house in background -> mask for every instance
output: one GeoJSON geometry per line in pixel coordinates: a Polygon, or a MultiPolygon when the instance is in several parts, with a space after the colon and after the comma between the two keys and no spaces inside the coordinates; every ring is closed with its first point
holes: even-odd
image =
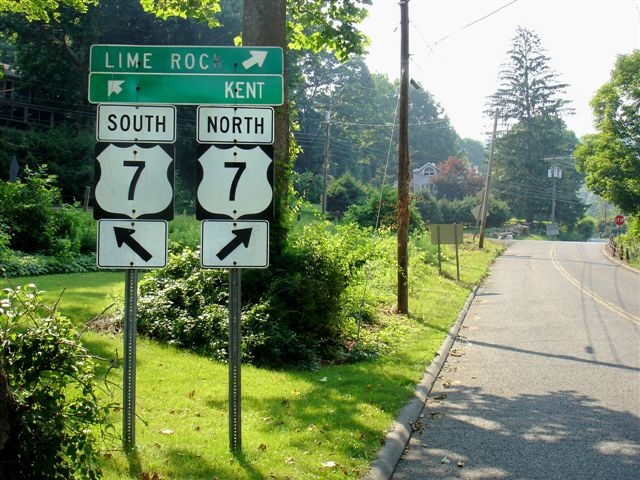
{"type": "Polygon", "coordinates": [[[72,123],[84,125],[90,122],[95,116],[91,106],[71,106],[39,97],[30,92],[19,91],[21,80],[19,75],[7,63],[1,63],[2,73],[0,80],[0,128],[9,127],[22,129],[33,128],[49,128],[62,123],[69,123],[72,119],[72,123]]]}
{"type": "Polygon", "coordinates": [[[434,179],[439,171],[438,167],[433,163],[428,163],[420,167],[412,170],[412,179],[411,183],[412,191],[415,192],[422,190],[426,190],[431,194],[433,194],[435,190],[434,179]]]}

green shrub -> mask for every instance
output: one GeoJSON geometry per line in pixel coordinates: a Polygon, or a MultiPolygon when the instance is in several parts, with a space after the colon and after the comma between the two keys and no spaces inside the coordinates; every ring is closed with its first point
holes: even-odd
{"type": "Polygon", "coordinates": [[[95,224],[87,213],[80,212],[77,208],[63,203],[60,190],[56,185],[56,177],[46,173],[46,164],[34,171],[25,167],[24,178],[12,182],[0,181],[0,222],[3,234],[9,237],[9,248],[26,253],[36,253],[69,258],[79,253],[95,252],[95,224]]]}
{"type": "Polygon", "coordinates": [[[11,394],[7,408],[10,427],[9,438],[0,451],[0,478],[18,478],[26,480],[69,479],[96,479],[100,477],[98,442],[99,429],[106,424],[108,408],[99,404],[96,383],[96,365],[90,354],[82,344],[70,321],[40,301],[40,294],[34,284],[22,288],[6,289],[4,298],[0,302],[0,325],[1,371],[6,377],[11,394]]]}
{"type": "MultiPolygon", "coordinates": [[[[353,335],[353,317],[362,316],[366,322],[373,311],[360,306],[365,294],[354,287],[364,280],[364,265],[376,254],[370,230],[363,230],[353,225],[338,226],[335,233],[330,233],[328,224],[320,222],[302,228],[291,235],[283,252],[268,269],[243,270],[241,283],[243,359],[257,365],[281,368],[288,366],[315,368],[323,361],[332,361],[345,358],[346,340],[353,335]]],[[[167,267],[150,272],[141,282],[138,303],[138,329],[141,334],[194,351],[218,360],[226,360],[228,337],[228,299],[229,295],[228,272],[221,270],[207,270],[200,268],[199,253],[194,250],[173,245],[167,267]]]]}
{"type": "Polygon", "coordinates": [[[596,221],[591,217],[584,217],[580,220],[579,220],[576,226],[576,233],[579,235],[580,239],[585,241],[590,239],[594,235],[596,228],[596,221]]]}
{"type": "Polygon", "coordinates": [[[341,218],[351,205],[361,203],[367,198],[367,190],[365,186],[351,175],[347,173],[339,178],[332,181],[329,185],[327,191],[327,211],[331,213],[335,218],[341,218]]]}
{"type": "MultiPolygon", "coordinates": [[[[398,207],[397,194],[397,190],[390,187],[384,187],[382,194],[378,192],[371,193],[364,201],[363,203],[351,205],[347,210],[343,218],[343,222],[348,223],[355,223],[363,227],[376,227],[386,229],[397,230],[398,207]]],[[[409,230],[412,232],[424,230],[425,224],[419,212],[414,203],[409,204],[409,230]]]]}

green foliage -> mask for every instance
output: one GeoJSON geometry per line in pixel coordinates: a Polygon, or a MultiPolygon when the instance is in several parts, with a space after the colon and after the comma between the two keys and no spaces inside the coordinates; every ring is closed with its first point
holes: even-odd
{"type": "Polygon", "coordinates": [[[34,171],[26,167],[24,178],[13,182],[0,181],[0,223],[5,236],[10,236],[9,245],[12,249],[27,253],[41,253],[70,259],[76,254],[93,250],[95,243],[93,223],[74,208],[63,203],[59,188],[55,185],[56,177],[46,173],[46,164],[34,171]]]}
{"type": "MultiPolygon", "coordinates": [[[[397,229],[397,190],[390,187],[384,187],[382,192],[371,192],[365,202],[361,204],[353,205],[347,210],[343,218],[343,222],[348,223],[354,223],[364,227],[374,227],[395,230],[397,229]]],[[[410,220],[409,225],[409,232],[424,230],[425,226],[420,214],[413,201],[409,207],[410,220]]]]}
{"type": "Polygon", "coordinates": [[[362,55],[366,44],[366,36],[355,27],[363,21],[367,14],[364,4],[367,0],[355,0],[346,2],[341,0],[290,0],[287,6],[288,13],[290,20],[288,24],[289,48],[293,50],[308,50],[315,53],[326,51],[334,53],[336,57],[342,61],[346,61],[351,54],[362,55]]]}
{"type": "Polygon", "coordinates": [[[336,218],[341,218],[351,205],[360,203],[367,197],[367,190],[365,186],[351,175],[347,173],[339,178],[332,181],[329,185],[327,191],[327,211],[336,218]]]}
{"type": "Polygon", "coordinates": [[[435,224],[443,222],[442,215],[437,200],[425,190],[421,190],[414,195],[413,200],[418,211],[426,224],[435,224]]]}
{"type": "Polygon", "coordinates": [[[574,153],[579,171],[586,173],[586,185],[590,190],[618,206],[627,214],[640,215],[640,116],[637,105],[640,100],[640,50],[635,50],[632,54],[619,56],[611,75],[611,79],[598,90],[591,103],[594,113],[598,133],[585,136],[574,153]]]}
{"type": "Polygon", "coordinates": [[[302,172],[298,172],[294,171],[292,175],[292,181],[294,189],[299,197],[310,203],[320,203],[322,198],[323,188],[323,180],[321,175],[318,175],[308,171],[302,172]]]}
{"type": "Polygon", "coordinates": [[[61,273],[75,273],[95,271],[97,269],[96,264],[96,259],[94,254],[81,254],[72,256],[68,255],[54,256],[34,254],[23,254],[25,253],[8,250],[3,253],[0,249],[0,275],[5,275],[10,278],[61,273]]]}
{"type": "Polygon", "coordinates": [[[99,428],[106,424],[108,407],[102,406],[98,398],[95,361],[79,340],[79,336],[68,319],[59,315],[56,310],[42,303],[36,285],[28,285],[12,289],[4,289],[4,298],[0,302],[0,340],[2,369],[8,379],[13,401],[11,415],[11,436],[4,449],[0,451],[0,477],[40,480],[76,479],[80,480],[100,478],[98,439],[99,428]]]}
{"type": "Polygon", "coordinates": [[[22,16],[28,21],[42,21],[47,23],[58,18],[61,6],[68,7],[75,9],[80,12],[86,11],[88,6],[96,3],[96,0],[22,0],[18,1],[10,0],[0,0],[0,13],[10,12],[22,16]]]}
{"type": "Polygon", "coordinates": [[[501,119],[519,121],[545,117],[560,117],[563,108],[569,101],[561,97],[568,85],[559,82],[557,74],[550,68],[549,59],[546,55],[539,36],[534,32],[522,27],[518,27],[512,41],[511,47],[507,54],[508,61],[504,64],[499,74],[500,88],[489,98],[490,116],[497,110],[501,119]]]}
{"type": "Polygon", "coordinates": [[[595,232],[596,228],[596,221],[591,217],[584,217],[576,224],[576,232],[579,236],[581,240],[587,241],[592,237],[595,232]]]}
{"type": "Polygon", "coordinates": [[[0,171],[3,179],[9,179],[4,176],[8,170],[14,156],[23,169],[28,168],[32,171],[37,171],[43,168],[49,173],[56,177],[55,183],[61,194],[68,204],[84,200],[85,188],[91,185],[93,180],[94,162],[95,132],[83,131],[77,132],[70,127],[60,126],[45,131],[6,129],[0,129],[0,141],[5,147],[0,153],[0,171]]]}
{"type": "Polygon", "coordinates": [[[221,25],[217,16],[220,10],[220,0],[156,0],[140,0],[141,5],[146,12],[150,12],[165,20],[171,17],[176,17],[185,19],[192,18],[206,22],[211,29],[221,25]]]}
{"type": "MultiPolygon", "coordinates": [[[[354,336],[353,319],[368,320],[372,310],[361,305],[366,296],[361,287],[364,280],[364,265],[378,255],[370,232],[351,225],[338,226],[335,233],[330,232],[326,223],[320,222],[303,227],[291,235],[287,245],[268,270],[245,270],[242,277],[243,331],[243,360],[259,365],[280,368],[290,366],[315,369],[322,361],[344,359],[348,354],[348,339],[354,336]]],[[[141,282],[138,303],[138,329],[141,334],[223,361],[227,359],[229,286],[227,272],[201,269],[198,251],[173,245],[167,267],[149,272],[141,282]]]]}
{"type": "MultiPolygon", "coordinates": [[[[508,60],[499,74],[500,86],[495,94],[490,97],[491,117],[496,111],[501,119],[514,125],[496,141],[495,162],[493,174],[493,191],[503,200],[507,202],[514,215],[527,221],[549,219],[553,182],[547,179],[548,162],[544,158],[561,158],[569,160],[577,142],[575,134],[567,129],[562,117],[565,112],[568,101],[562,98],[567,85],[559,82],[557,74],[551,70],[539,37],[532,31],[518,27],[512,46],[508,53],[508,60]]],[[[577,194],[583,181],[568,160],[561,165],[565,175],[557,184],[556,219],[572,225],[583,216],[585,209],[577,194]]]]}

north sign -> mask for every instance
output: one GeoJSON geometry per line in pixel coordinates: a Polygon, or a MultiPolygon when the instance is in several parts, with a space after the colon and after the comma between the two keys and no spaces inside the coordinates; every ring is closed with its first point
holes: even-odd
{"type": "Polygon", "coordinates": [[[273,216],[273,147],[269,145],[247,147],[241,146],[200,145],[198,151],[198,181],[196,211],[196,216],[198,220],[213,219],[253,219],[270,220],[273,216]]]}
{"type": "Polygon", "coordinates": [[[142,221],[128,220],[99,220],[98,225],[97,266],[101,268],[134,268],[138,269],[159,268],[166,266],[167,260],[168,222],[159,220],[146,220],[142,221]]]}
{"type": "Polygon", "coordinates": [[[269,223],[265,221],[203,221],[201,235],[202,242],[201,255],[201,265],[205,268],[267,268],[269,263],[269,223]]]}
{"type": "Polygon", "coordinates": [[[215,74],[149,73],[136,72],[126,73],[111,73],[98,72],[89,74],[89,93],[88,98],[90,103],[149,104],[215,105],[282,105],[284,96],[282,75],[246,74],[215,74]]]}
{"type": "Polygon", "coordinates": [[[174,213],[174,198],[173,194],[174,174],[174,150],[172,145],[117,144],[105,143],[97,143],[96,148],[96,167],[95,174],[96,182],[94,190],[95,202],[93,214],[95,219],[112,218],[153,219],[172,220],[174,213]]]}
{"type": "Polygon", "coordinates": [[[233,144],[272,144],[274,139],[274,110],[268,107],[264,108],[232,107],[206,107],[202,106],[198,108],[197,125],[197,142],[202,143],[233,144]]]}
{"type": "Polygon", "coordinates": [[[91,45],[90,56],[90,72],[129,72],[171,74],[249,74],[253,73],[283,75],[283,50],[279,47],[262,47],[258,46],[242,47],[207,46],[115,45],[91,45]]]}
{"type": "Polygon", "coordinates": [[[174,143],[176,138],[176,108],[172,106],[149,106],[104,104],[98,105],[97,112],[96,137],[99,142],[134,142],[157,143],[174,143]]]}

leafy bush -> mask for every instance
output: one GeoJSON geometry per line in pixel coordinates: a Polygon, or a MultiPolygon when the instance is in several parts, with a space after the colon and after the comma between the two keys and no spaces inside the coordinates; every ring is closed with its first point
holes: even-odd
{"type": "MultiPolygon", "coordinates": [[[[437,204],[442,216],[442,223],[455,223],[469,225],[473,225],[478,222],[473,215],[472,210],[482,203],[477,197],[470,196],[456,200],[438,199],[437,204]]],[[[509,218],[509,208],[506,202],[490,197],[487,218],[487,226],[492,227],[498,227],[504,224],[509,218]]]]}
{"type": "MultiPolygon", "coordinates": [[[[363,227],[370,227],[387,228],[393,230],[397,230],[397,218],[398,214],[397,199],[397,190],[386,186],[383,190],[382,195],[378,192],[371,193],[363,203],[351,205],[347,210],[343,218],[343,222],[348,223],[355,223],[363,227]]],[[[409,207],[410,218],[409,229],[411,232],[424,230],[425,226],[424,222],[414,203],[411,203],[409,207]]]]}
{"type": "Polygon", "coordinates": [[[0,222],[4,235],[9,235],[9,245],[11,249],[27,253],[43,253],[49,255],[69,257],[79,253],[87,253],[95,250],[95,227],[87,214],[83,214],[73,207],[62,202],[60,190],[56,185],[56,177],[46,173],[46,164],[33,171],[26,167],[24,178],[11,182],[0,181],[0,222]]]}
{"type": "Polygon", "coordinates": [[[354,204],[358,204],[364,201],[367,196],[367,188],[350,174],[346,174],[332,181],[329,185],[327,191],[327,211],[337,218],[341,218],[350,206],[354,204]]]}
{"type": "MultiPolygon", "coordinates": [[[[355,316],[363,315],[366,321],[372,312],[361,307],[363,293],[351,289],[363,280],[364,264],[376,254],[370,231],[360,229],[353,225],[338,226],[335,234],[329,233],[327,224],[319,222],[292,233],[282,254],[266,270],[243,270],[241,293],[243,307],[242,335],[244,360],[261,366],[315,368],[321,362],[344,358],[346,339],[353,334],[352,321],[355,316]]],[[[201,270],[198,252],[189,248],[181,249],[173,245],[167,267],[150,272],[141,282],[138,303],[138,328],[140,333],[220,360],[227,360],[229,275],[223,270],[201,270]]]]}
{"type": "Polygon", "coordinates": [[[97,270],[96,263],[96,259],[94,254],[64,255],[59,256],[35,255],[26,254],[9,250],[5,251],[4,255],[0,249],[0,275],[10,277],[22,277],[43,275],[61,273],[74,273],[94,271],[97,270]]]}
{"type": "Polygon", "coordinates": [[[579,235],[580,239],[585,241],[591,238],[595,232],[596,228],[596,221],[591,217],[583,217],[577,224],[576,229],[576,233],[579,235]]]}
{"type": "Polygon", "coordinates": [[[34,284],[22,288],[6,289],[4,298],[0,302],[0,376],[5,380],[10,392],[9,396],[0,396],[4,404],[0,406],[0,412],[6,412],[8,418],[2,418],[0,423],[9,425],[8,440],[0,443],[0,478],[29,480],[66,479],[98,479],[100,475],[97,429],[106,423],[108,407],[102,406],[98,400],[96,384],[96,365],[89,353],[81,343],[70,321],[40,301],[40,294],[34,284]]]}
{"type": "Polygon", "coordinates": [[[417,209],[425,223],[430,224],[434,224],[443,223],[442,216],[438,203],[426,190],[421,190],[414,195],[414,202],[417,209]]]}

